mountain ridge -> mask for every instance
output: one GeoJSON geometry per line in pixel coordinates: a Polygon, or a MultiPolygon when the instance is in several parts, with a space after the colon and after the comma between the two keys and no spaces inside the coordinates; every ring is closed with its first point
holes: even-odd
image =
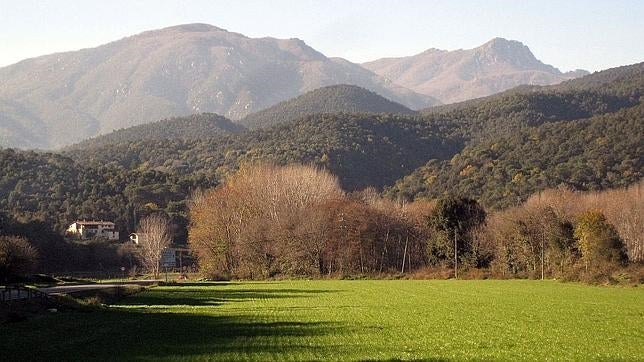
{"type": "Polygon", "coordinates": [[[449,51],[432,48],[411,56],[377,59],[361,65],[389,79],[393,82],[423,94],[430,95],[447,104],[494,94],[523,84],[544,85],[555,84],[571,78],[589,74],[583,70],[577,70],[565,73],[551,65],[546,64],[537,59],[527,46],[520,42],[497,37],[476,48],[449,51]]]}
{"type": "Polygon", "coordinates": [[[117,129],[171,117],[206,112],[217,113],[234,120],[322,86],[345,83],[361,86],[417,109],[439,103],[431,97],[419,94],[392,83],[366,69],[345,60],[328,58],[299,39],[251,38],[205,24],[186,24],[172,27],[144,32],[96,47],[32,58],[0,69],[0,115],[5,120],[0,126],[0,141],[2,147],[51,148],[62,146],[117,129]]]}

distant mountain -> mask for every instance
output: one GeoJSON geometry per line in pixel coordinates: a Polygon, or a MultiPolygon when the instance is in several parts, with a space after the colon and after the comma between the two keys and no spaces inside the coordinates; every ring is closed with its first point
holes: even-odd
{"type": "Polygon", "coordinates": [[[246,130],[246,128],[222,116],[211,113],[205,113],[182,117],[176,117],[159,121],[117,130],[110,133],[92,138],[66,148],[70,149],[101,146],[124,142],[132,142],[144,140],[183,140],[187,141],[191,140],[210,139],[219,136],[238,133],[246,130]]]}
{"type": "Polygon", "coordinates": [[[422,108],[438,103],[434,98],[413,92],[346,60],[328,58],[298,39],[252,38],[205,24],[188,24],[143,33],[94,48],[43,56],[26,60],[0,69],[0,146],[55,148],[118,129],[170,117],[212,111],[234,120],[319,87],[343,83],[361,86],[414,109],[422,108]]]}
{"type": "Polygon", "coordinates": [[[550,65],[544,64],[535,57],[528,47],[517,41],[495,38],[481,46],[473,49],[451,51],[431,49],[413,56],[397,58],[385,58],[361,64],[366,68],[396,83],[420,93],[434,97],[445,103],[452,103],[485,96],[500,92],[521,85],[546,85],[559,83],[565,80],[587,75],[588,71],[580,70],[564,73],[550,65]]]}
{"type": "Polygon", "coordinates": [[[310,115],[321,113],[389,113],[412,114],[417,113],[402,105],[389,100],[373,92],[357,86],[343,84],[320,88],[297,97],[277,104],[264,110],[248,115],[238,122],[249,128],[263,128],[287,122],[310,115]]]}
{"type": "MultiPolygon", "coordinates": [[[[569,97],[594,97],[594,102],[588,102],[587,98],[583,104],[567,101],[563,103],[570,109],[589,109],[593,108],[597,111],[610,111],[639,103],[639,98],[644,92],[644,62],[598,71],[586,76],[565,81],[556,85],[542,86],[523,85],[492,95],[456,103],[430,107],[420,110],[421,114],[429,115],[436,114],[453,114],[457,111],[463,111],[468,112],[477,108],[496,107],[493,114],[487,116],[488,120],[503,115],[508,118],[512,110],[526,111],[530,109],[560,119],[561,115],[556,116],[552,114],[561,113],[563,107],[554,106],[553,100],[558,99],[560,104],[564,94],[569,97]],[[515,99],[521,99],[521,104],[515,104],[515,99]],[[510,105],[514,110],[508,109],[510,105]]],[[[575,116],[582,117],[577,111],[575,116]]]]}

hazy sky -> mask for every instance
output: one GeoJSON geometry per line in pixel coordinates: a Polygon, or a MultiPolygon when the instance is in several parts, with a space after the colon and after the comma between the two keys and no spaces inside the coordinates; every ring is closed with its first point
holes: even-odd
{"type": "Polygon", "coordinates": [[[146,30],[186,23],[203,22],[254,37],[299,38],[328,56],[340,56],[355,62],[361,62],[387,56],[413,55],[429,48],[454,49],[475,47],[494,37],[501,37],[518,40],[529,46],[537,58],[562,70],[582,68],[592,71],[644,61],[644,0],[604,1],[580,0],[515,0],[445,1],[397,0],[243,1],[97,0],[59,0],[55,1],[17,0],[0,0],[0,66],[8,65],[28,57],[95,46],[146,30]]]}

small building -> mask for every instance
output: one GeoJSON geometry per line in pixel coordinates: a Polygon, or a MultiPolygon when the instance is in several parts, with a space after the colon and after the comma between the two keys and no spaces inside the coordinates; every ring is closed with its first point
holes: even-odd
{"type": "Polygon", "coordinates": [[[113,222],[105,221],[86,221],[77,221],[70,225],[67,230],[67,233],[83,239],[100,238],[104,238],[110,240],[119,240],[119,232],[115,230],[115,225],[113,222]]]}

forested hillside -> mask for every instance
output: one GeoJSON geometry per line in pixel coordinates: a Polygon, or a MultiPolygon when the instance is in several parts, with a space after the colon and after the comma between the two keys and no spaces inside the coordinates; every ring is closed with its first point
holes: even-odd
{"type": "MultiPolygon", "coordinates": [[[[358,114],[336,114],[311,116],[291,124],[241,134],[201,139],[140,139],[112,144],[90,141],[67,150],[63,154],[20,151],[10,149],[0,150],[0,209],[24,220],[41,220],[51,224],[59,233],[76,218],[114,220],[123,232],[134,231],[136,218],[156,210],[163,210],[175,216],[179,226],[185,225],[185,202],[195,190],[212,187],[245,162],[270,161],[278,164],[299,163],[312,164],[329,169],[340,178],[342,186],[348,190],[357,190],[370,186],[383,187],[394,182],[423,164],[428,159],[447,159],[462,147],[458,141],[440,137],[445,132],[438,127],[409,116],[358,114]]],[[[137,134],[140,129],[122,131],[125,138],[137,134]]]]}
{"type": "Polygon", "coordinates": [[[61,234],[74,219],[105,219],[115,221],[122,232],[134,231],[137,219],[151,211],[164,210],[178,219],[174,219],[178,226],[185,225],[185,203],[191,191],[198,187],[209,187],[215,185],[204,178],[198,178],[191,175],[174,175],[153,170],[129,169],[112,163],[105,165],[96,164],[90,165],[82,164],[60,154],[6,149],[0,151],[0,209],[21,222],[40,221],[61,234]]]}
{"type": "Polygon", "coordinates": [[[449,126],[431,124],[413,116],[339,113],[313,115],[288,124],[212,139],[186,141],[182,140],[137,141],[71,150],[64,153],[79,163],[90,166],[95,165],[114,164],[127,169],[155,170],[165,173],[217,179],[224,177],[239,166],[241,162],[270,161],[280,164],[297,163],[312,164],[327,168],[337,175],[344,189],[355,190],[370,186],[382,187],[409,173],[429,159],[447,159],[463,146],[455,139],[442,137],[449,126]]]}
{"type": "Polygon", "coordinates": [[[388,196],[409,198],[434,197],[447,193],[456,193],[478,198],[487,206],[502,207],[511,205],[544,188],[562,185],[581,190],[595,190],[628,185],[640,179],[644,171],[641,155],[643,147],[641,134],[644,134],[644,115],[642,109],[642,96],[644,92],[644,63],[612,69],[555,86],[543,87],[525,87],[494,96],[438,109],[428,109],[423,112],[427,121],[436,124],[453,123],[455,132],[449,136],[464,138],[467,146],[449,161],[432,160],[387,190],[388,196]]]}
{"type": "Polygon", "coordinates": [[[492,137],[471,144],[448,161],[431,161],[397,183],[386,192],[393,197],[415,198],[420,197],[434,198],[447,193],[463,194],[481,200],[486,206],[503,207],[518,204],[532,193],[550,187],[565,185],[577,190],[597,190],[625,186],[638,181],[643,176],[644,164],[641,156],[644,152],[642,137],[644,133],[644,106],[640,105],[634,107],[590,118],[566,122],[548,123],[538,127],[522,128],[511,134],[492,137]]]}
{"type": "Polygon", "coordinates": [[[242,126],[222,116],[211,113],[203,113],[184,117],[177,117],[132,127],[117,130],[111,133],[86,140],[75,145],[67,147],[67,149],[81,149],[120,143],[131,142],[135,142],[147,140],[197,140],[208,139],[223,135],[239,133],[246,129],[242,126]]]}
{"type": "Polygon", "coordinates": [[[400,104],[389,100],[375,93],[361,87],[349,85],[335,85],[314,90],[303,95],[280,103],[267,109],[246,116],[238,122],[249,128],[266,128],[278,124],[285,123],[311,115],[321,113],[354,113],[358,112],[381,113],[415,114],[415,112],[400,104]]]}

